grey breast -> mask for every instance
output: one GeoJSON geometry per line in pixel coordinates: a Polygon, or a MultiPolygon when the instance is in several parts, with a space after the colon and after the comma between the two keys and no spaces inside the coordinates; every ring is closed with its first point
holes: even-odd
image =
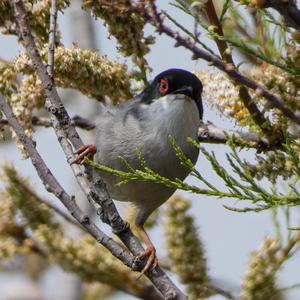
{"type": "MultiPolygon", "coordinates": [[[[168,130],[162,130],[162,126],[157,126],[143,114],[143,108],[138,106],[134,99],[130,104],[113,108],[101,114],[97,128],[97,139],[96,143],[98,151],[96,155],[96,161],[112,168],[125,171],[127,167],[117,158],[121,155],[133,168],[140,169],[140,162],[137,156],[137,150],[141,151],[142,154],[150,168],[161,175],[171,179],[178,178],[183,179],[188,175],[189,171],[180,164],[168,139],[168,130]]],[[[169,198],[175,190],[159,184],[155,184],[147,182],[133,182],[121,187],[114,185],[122,179],[111,175],[102,173],[101,175],[106,183],[109,191],[114,199],[121,201],[128,201],[136,203],[148,201],[154,201],[153,206],[157,206],[169,198]]],[[[188,157],[195,163],[198,156],[198,150],[190,144],[184,142],[181,146],[188,157]]],[[[182,127],[182,124],[177,125],[182,127]]]]}

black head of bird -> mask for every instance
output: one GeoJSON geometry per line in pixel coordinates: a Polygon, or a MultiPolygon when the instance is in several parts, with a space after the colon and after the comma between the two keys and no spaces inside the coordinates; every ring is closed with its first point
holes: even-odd
{"type": "Polygon", "coordinates": [[[156,76],[152,82],[139,96],[143,102],[148,103],[153,101],[161,97],[171,94],[181,94],[185,95],[189,97],[195,101],[199,111],[199,116],[201,120],[203,116],[203,111],[202,100],[201,96],[203,87],[201,82],[197,76],[188,71],[181,69],[173,69],[169,69],[163,72],[156,76]]]}

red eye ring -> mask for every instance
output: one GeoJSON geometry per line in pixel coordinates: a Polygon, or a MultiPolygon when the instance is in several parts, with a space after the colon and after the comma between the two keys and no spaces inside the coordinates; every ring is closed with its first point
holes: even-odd
{"type": "Polygon", "coordinates": [[[168,80],[164,79],[161,79],[160,81],[160,85],[159,90],[162,94],[166,94],[169,90],[169,84],[168,80]]]}

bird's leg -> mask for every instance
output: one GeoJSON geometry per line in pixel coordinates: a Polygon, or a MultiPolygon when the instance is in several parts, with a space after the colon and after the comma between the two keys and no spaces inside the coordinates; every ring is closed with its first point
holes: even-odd
{"type": "Polygon", "coordinates": [[[94,145],[85,145],[75,152],[75,154],[78,154],[78,157],[70,163],[73,164],[82,164],[85,158],[86,157],[93,158],[97,150],[96,146],[94,145]]]}
{"type": "Polygon", "coordinates": [[[156,254],[156,250],[148,235],[143,226],[143,225],[136,224],[137,228],[139,231],[143,240],[145,241],[146,245],[147,246],[145,251],[140,255],[137,258],[140,260],[145,259],[143,258],[148,257],[147,263],[141,272],[140,277],[139,275],[138,279],[146,272],[156,267],[158,263],[158,260],[156,254]]]}

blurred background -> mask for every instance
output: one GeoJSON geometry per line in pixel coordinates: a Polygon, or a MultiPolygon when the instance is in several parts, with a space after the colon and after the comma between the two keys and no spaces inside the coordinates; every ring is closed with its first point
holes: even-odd
{"type": "MultiPolygon", "coordinates": [[[[199,234],[204,242],[210,275],[220,286],[237,294],[239,290],[241,280],[246,270],[251,251],[257,249],[265,237],[276,235],[272,212],[268,211],[257,213],[235,213],[224,208],[222,204],[235,205],[234,201],[217,199],[213,197],[201,197],[179,192],[192,201],[192,208],[190,212],[197,222],[199,234]]],[[[0,272],[0,300],[32,300],[36,299],[55,300],[80,300],[81,281],[74,275],[66,273],[57,266],[46,270],[41,278],[36,281],[26,276],[22,269],[22,262],[14,262],[13,271],[6,271],[0,272]]],[[[117,52],[115,38],[110,37],[104,25],[99,20],[95,21],[88,13],[81,10],[81,1],[74,0],[64,14],[59,14],[58,21],[64,44],[68,48],[75,44],[83,48],[91,48],[112,60],[118,60],[132,66],[130,59],[126,60],[117,52]]],[[[81,193],[75,182],[73,175],[67,164],[52,129],[38,128],[34,134],[38,149],[54,174],[63,185],[65,189],[79,199],[81,193]]],[[[204,62],[192,60],[189,52],[181,48],[175,48],[173,41],[164,36],[160,36],[147,57],[150,66],[153,70],[153,77],[162,70],[175,67],[191,71],[205,70],[209,68],[204,62]]],[[[21,174],[28,177],[40,195],[44,195],[60,207],[57,200],[46,192],[30,162],[22,157],[13,141],[1,143],[0,152],[0,160],[1,164],[8,162],[13,164],[21,174]]],[[[98,104],[94,101],[83,96],[71,90],[61,90],[60,94],[66,103],[67,109],[71,116],[79,114],[92,120],[96,117],[98,104]]],[[[279,282],[281,286],[287,286],[299,283],[299,262],[300,256],[296,255],[288,262],[280,273],[279,282]]],[[[15,37],[0,35],[0,58],[9,61],[13,60],[22,50],[15,37]]],[[[212,107],[207,105],[204,98],[204,121],[210,121],[222,128],[234,128],[234,124],[222,118],[212,107]]],[[[158,219],[159,224],[151,232],[152,239],[157,248],[159,257],[165,257],[165,243],[162,233],[163,218],[158,219]]],[[[166,1],[158,1],[159,5],[173,15],[179,22],[188,26],[193,26],[192,21],[169,5],[166,1]]],[[[225,154],[228,149],[222,145],[204,144],[205,149],[214,151],[219,161],[226,166],[227,162],[225,154]]],[[[203,170],[209,182],[214,182],[214,174],[206,160],[201,155],[197,164],[197,169],[203,170]]],[[[297,227],[299,223],[299,208],[293,208],[291,214],[292,226],[297,227]]],[[[300,289],[291,289],[287,294],[287,299],[292,300],[300,299],[300,289]]],[[[81,135],[86,143],[93,142],[93,133],[80,130],[81,135]]],[[[254,159],[254,153],[250,150],[243,150],[242,155],[249,160],[254,159]]],[[[132,296],[121,294],[108,299],[133,299],[132,296]]],[[[87,212],[91,212],[89,204],[82,200],[81,205],[87,212]]],[[[285,226],[285,215],[283,211],[278,220],[285,226]]],[[[75,237],[78,233],[73,227],[68,228],[75,237]]],[[[118,205],[121,213],[126,211],[123,206],[118,205]]],[[[207,42],[212,48],[216,47],[207,39],[207,42]]],[[[105,231],[109,233],[109,229],[101,225],[105,231]]],[[[220,295],[212,299],[223,299],[220,295]]],[[[145,29],[151,33],[150,26],[145,29]]],[[[194,179],[188,178],[189,183],[194,179]]],[[[216,181],[217,186],[222,184],[216,181]]],[[[235,60],[240,60],[236,55],[235,60]]]]}

